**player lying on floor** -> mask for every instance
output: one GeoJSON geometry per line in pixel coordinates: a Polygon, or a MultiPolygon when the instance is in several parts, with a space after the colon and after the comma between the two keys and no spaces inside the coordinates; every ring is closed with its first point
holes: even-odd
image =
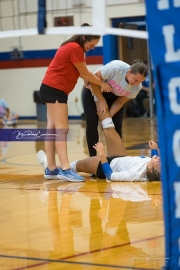
{"type": "Polygon", "coordinates": [[[71,167],[78,172],[82,172],[91,173],[95,174],[98,178],[102,179],[106,178],[107,180],[114,181],[137,181],[156,180],[160,180],[160,159],[158,156],[158,146],[156,142],[150,141],[149,146],[151,150],[151,158],[143,156],[129,156],[122,141],[122,140],[116,130],[109,111],[108,110],[104,111],[99,109],[99,101],[95,101],[97,109],[97,113],[101,122],[105,137],[106,141],[107,149],[107,158],[104,148],[103,144],[100,142],[96,143],[94,147],[98,154],[98,156],[92,157],[77,161],[71,163],[71,167]]]}
{"type": "MultiPolygon", "coordinates": [[[[111,124],[111,128],[104,127],[102,122],[107,148],[107,158],[104,148],[103,144],[99,141],[94,147],[99,155],[79,160],[70,163],[72,169],[76,170],[78,172],[92,173],[96,175],[99,179],[106,179],[112,181],[135,181],[160,180],[160,159],[158,156],[158,147],[156,142],[150,141],[149,146],[151,150],[151,158],[146,156],[129,156],[122,141],[120,137],[116,131],[111,124]]],[[[38,152],[38,159],[39,161],[45,169],[47,166],[47,162],[45,153],[42,150],[38,152]]],[[[56,175],[50,177],[47,179],[57,179],[56,175]]]]}
{"type": "Polygon", "coordinates": [[[76,161],[71,163],[71,167],[78,172],[93,173],[100,179],[105,179],[113,181],[137,181],[156,180],[160,180],[160,159],[158,156],[158,147],[156,143],[152,141],[149,142],[149,146],[151,150],[151,157],[141,156],[129,156],[123,144],[121,139],[117,133],[114,128],[109,129],[105,128],[104,131],[105,136],[107,145],[107,158],[104,148],[103,144],[99,141],[94,147],[98,154],[98,156],[86,158],[86,159],[76,161]]]}

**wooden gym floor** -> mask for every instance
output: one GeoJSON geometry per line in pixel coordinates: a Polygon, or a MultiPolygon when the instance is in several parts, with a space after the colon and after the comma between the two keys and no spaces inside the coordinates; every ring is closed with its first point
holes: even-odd
{"type": "MultiPolygon", "coordinates": [[[[132,269],[161,269],[165,263],[164,244],[164,221],[162,205],[162,191],[160,182],[124,182],[108,183],[104,180],[98,180],[90,179],[88,174],[83,174],[87,177],[85,183],[69,183],[56,180],[44,181],[43,171],[36,158],[37,151],[44,148],[43,142],[0,142],[0,270],[15,270],[32,269],[36,270],[57,269],[89,270],[132,269]]],[[[147,142],[151,139],[157,141],[156,120],[147,118],[125,118],[123,128],[123,140],[130,155],[150,155],[147,142]]],[[[68,141],[68,151],[70,161],[84,158],[88,156],[85,134],[85,121],[70,121],[70,130],[72,140],[68,141]]],[[[19,122],[17,128],[34,128],[45,127],[45,123],[30,123],[24,124],[19,122]]],[[[104,142],[103,133],[99,139],[104,142]]]]}

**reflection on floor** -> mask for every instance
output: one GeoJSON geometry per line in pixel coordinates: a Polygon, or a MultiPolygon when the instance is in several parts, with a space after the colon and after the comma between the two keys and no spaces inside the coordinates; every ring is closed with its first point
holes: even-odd
{"type": "MultiPolygon", "coordinates": [[[[161,269],[165,262],[164,247],[164,225],[162,205],[162,191],[160,182],[126,182],[108,183],[104,180],[98,180],[90,179],[88,174],[84,174],[86,178],[85,183],[70,183],[59,180],[44,181],[42,168],[38,164],[36,157],[37,150],[44,149],[43,142],[1,142],[0,153],[0,224],[1,228],[0,233],[1,244],[0,259],[0,269],[55,269],[115,269],[161,269]]],[[[124,122],[123,131],[123,140],[130,155],[150,155],[147,142],[151,139],[157,141],[156,124],[155,119],[132,119],[126,118],[124,122]]],[[[68,150],[70,162],[88,156],[85,134],[85,122],[79,121],[70,121],[70,138],[68,142],[68,150]]],[[[19,128],[44,128],[46,123],[19,124],[19,128]]],[[[103,135],[100,127],[100,141],[105,142],[103,135]]]]}

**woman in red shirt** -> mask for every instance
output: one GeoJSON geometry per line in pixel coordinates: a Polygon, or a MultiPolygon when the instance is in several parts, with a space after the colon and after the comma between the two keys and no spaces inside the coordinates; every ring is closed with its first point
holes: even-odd
{"type": "MultiPolygon", "coordinates": [[[[68,95],[74,88],[79,77],[83,78],[85,82],[88,81],[98,85],[107,92],[111,90],[111,86],[107,83],[103,81],[88,70],[84,58],[84,53],[95,47],[99,43],[100,36],[94,35],[75,35],[61,44],[48,68],[41,84],[40,91],[41,98],[43,103],[46,103],[47,107],[47,129],[54,130],[56,131],[56,142],[52,141],[45,141],[45,149],[47,154],[48,168],[46,168],[44,177],[47,179],[62,179],[73,182],[83,181],[86,179],[70,169],[70,166],[67,153],[67,135],[69,127],[68,126],[68,110],[67,103],[68,95]],[[61,167],[58,171],[55,160],[55,145],[57,150],[58,155],[61,167]]],[[[89,26],[89,24],[85,23],[81,26],[89,26]]],[[[38,153],[39,159],[41,159],[41,153],[38,153]]]]}

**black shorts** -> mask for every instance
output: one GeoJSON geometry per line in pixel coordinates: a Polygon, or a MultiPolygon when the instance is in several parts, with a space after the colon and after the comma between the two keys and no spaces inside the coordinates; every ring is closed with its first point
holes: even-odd
{"type": "Polygon", "coordinates": [[[67,103],[68,97],[68,95],[63,92],[65,91],[59,90],[57,89],[46,85],[42,83],[40,89],[40,98],[41,96],[42,103],[55,103],[57,101],[60,103],[67,103]]]}
{"type": "MultiPolygon", "coordinates": [[[[97,168],[96,175],[99,179],[106,179],[106,175],[105,177],[101,164],[101,161],[100,161],[97,168]]],[[[111,157],[107,157],[107,158],[109,165],[111,161],[116,158],[121,157],[119,156],[115,156],[111,157]]]]}

